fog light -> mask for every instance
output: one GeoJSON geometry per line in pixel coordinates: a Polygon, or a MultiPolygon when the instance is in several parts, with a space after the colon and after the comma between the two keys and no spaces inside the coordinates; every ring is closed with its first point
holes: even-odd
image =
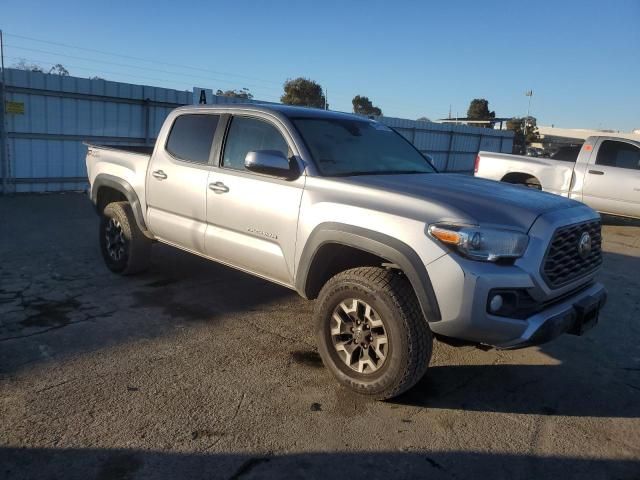
{"type": "Polygon", "coordinates": [[[502,296],[498,294],[495,294],[491,299],[489,305],[491,313],[492,312],[496,312],[500,310],[503,306],[504,301],[502,296]]]}

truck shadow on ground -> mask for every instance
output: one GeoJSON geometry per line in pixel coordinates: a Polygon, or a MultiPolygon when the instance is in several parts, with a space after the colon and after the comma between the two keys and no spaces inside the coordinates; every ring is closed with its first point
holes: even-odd
{"type": "Polygon", "coordinates": [[[142,478],[166,479],[183,478],[195,479],[286,478],[324,478],[338,479],[369,478],[373,479],[392,478],[428,478],[432,479],[451,478],[634,478],[640,470],[640,461],[602,458],[596,459],[554,456],[524,455],[501,453],[494,454],[474,451],[438,451],[423,453],[410,453],[386,451],[342,452],[275,455],[265,454],[220,454],[172,453],[142,450],[106,449],[87,449],[17,448],[5,447],[0,449],[1,468],[7,480],[63,478],[70,480],[80,479],[115,480],[142,478]]]}
{"type": "Polygon", "coordinates": [[[585,371],[580,372],[568,365],[547,366],[537,365],[461,365],[457,366],[436,366],[429,369],[427,375],[410,391],[390,402],[396,404],[441,409],[555,416],[626,418],[640,418],[640,372],[625,372],[621,369],[604,376],[602,372],[585,371]],[[618,378],[626,373],[626,378],[618,378]]]}
{"type": "Polygon", "coordinates": [[[97,251],[88,262],[94,274],[82,278],[78,273],[87,269],[85,265],[71,263],[60,266],[55,277],[37,281],[37,294],[30,293],[36,281],[30,278],[26,281],[27,288],[6,293],[0,286],[0,292],[7,298],[0,298],[0,307],[7,305],[12,308],[0,324],[0,373],[10,373],[26,365],[63,358],[77,353],[86,353],[144,339],[174,335],[176,327],[213,326],[222,319],[229,320],[238,315],[250,315],[254,312],[284,311],[305,302],[291,290],[196,256],[158,244],[154,249],[152,265],[148,272],[130,277],[121,277],[106,270],[97,251]]]}
{"type": "Polygon", "coordinates": [[[640,227],[640,219],[635,219],[623,217],[609,215],[605,214],[601,214],[602,224],[605,226],[621,226],[636,227],[640,227]]]}
{"type": "Polygon", "coordinates": [[[203,321],[208,322],[215,319],[219,315],[240,312],[249,313],[286,300],[297,299],[295,292],[286,288],[228,267],[168,247],[158,246],[155,251],[163,250],[147,275],[148,281],[131,293],[134,301],[132,305],[134,309],[146,308],[159,309],[171,320],[203,321]],[[170,258],[176,263],[172,265],[161,264],[170,258]]]}

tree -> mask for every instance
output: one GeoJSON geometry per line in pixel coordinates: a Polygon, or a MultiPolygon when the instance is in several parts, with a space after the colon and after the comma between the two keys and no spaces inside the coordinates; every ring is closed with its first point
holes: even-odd
{"type": "Polygon", "coordinates": [[[467,113],[467,118],[470,120],[493,120],[495,117],[495,112],[489,110],[489,102],[485,99],[473,99],[470,103],[467,113]]]}
{"type": "Polygon", "coordinates": [[[283,84],[284,93],[281,97],[281,102],[285,104],[321,108],[325,108],[326,99],[321,86],[316,82],[310,79],[299,77],[295,79],[289,79],[283,84]]]}
{"type": "Polygon", "coordinates": [[[220,89],[217,90],[216,93],[217,96],[221,96],[237,98],[250,100],[253,99],[253,93],[252,95],[246,87],[241,89],[231,90],[226,90],[224,91],[220,89]]]}
{"type": "Polygon", "coordinates": [[[28,71],[44,73],[43,68],[40,66],[36,64],[27,64],[27,63],[23,58],[16,63],[11,66],[11,68],[28,71]]]}
{"type": "Polygon", "coordinates": [[[522,118],[518,117],[508,120],[506,125],[507,129],[514,132],[514,138],[513,149],[514,153],[524,154],[526,150],[526,147],[532,143],[540,141],[539,133],[537,127],[537,122],[536,118],[531,116],[522,118]],[[525,135],[525,123],[526,125],[526,138],[525,135]]]}
{"type": "MultiPolygon", "coordinates": [[[[28,64],[25,59],[21,59],[20,61],[12,65],[12,69],[13,68],[20,70],[35,72],[45,73],[44,69],[40,65],[34,64],[28,64]]],[[[54,74],[62,76],[70,76],[69,72],[63,65],[58,63],[52,66],[47,73],[50,74],[54,74]]]]}
{"type": "Polygon", "coordinates": [[[354,113],[361,114],[369,116],[372,115],[377,116],[381,116],[382,112],[380,108],[373,105],[369,98],[365,96],[356,95],[352,100],[353,110],[354,113]]]}
{"type": "Polygon", "coordinates": [[[431,120],[425,116],[423,116],[418,118],[417,117],[416,121],[427,122],[431,122],[431,120]]]}
{"type": "Polygon", "coordinates": [[[48,73],[51,74],[56,74],[62,76],[69,76],[69,72],[63,65],[58,63],[51,67],[48,73]]]}

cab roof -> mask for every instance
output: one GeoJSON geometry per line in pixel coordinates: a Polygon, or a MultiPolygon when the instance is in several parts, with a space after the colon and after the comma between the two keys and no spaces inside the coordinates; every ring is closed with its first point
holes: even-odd
{"type": "Polygon", "coordinates": [[[238,103],[230,103],[228,104],[198,105],[190,105],[179,108],[182,109],[230,110],[241,111],[257,111],[278,113],[289,118],[309,118],[353,120],[366,121],[368,118],[360,115],[333,111],[316,108],[304,107],[280,104],[254,103],[248,103],[244,104],[238,103]]]}

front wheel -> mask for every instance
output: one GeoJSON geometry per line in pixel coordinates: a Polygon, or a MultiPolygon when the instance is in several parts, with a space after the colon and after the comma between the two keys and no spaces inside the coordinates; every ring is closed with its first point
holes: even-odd
{"type": "Polygon", "coordinates": [[[124,275],[130,275],[143,271],[148,267],[150,259],[150,253],[152,241],[144,235],[137,225],[131,206],[128,202],[114,202],[106,205],[101,219],[99,233],[101,252],[106,265],[111,271],[124,275]]]}
{"type": "Polygon", "coordinates": [[[375,267],[362,267],[345,271],[332,278],[321,290],[314,313],[316,334],[319,352],[325,365],[341,384],[357,392],[379,399],[388,399],[403,393],[417,383],[426,371],[432,354],[432,335],[410,283],[401,272],[375,267]]]}

